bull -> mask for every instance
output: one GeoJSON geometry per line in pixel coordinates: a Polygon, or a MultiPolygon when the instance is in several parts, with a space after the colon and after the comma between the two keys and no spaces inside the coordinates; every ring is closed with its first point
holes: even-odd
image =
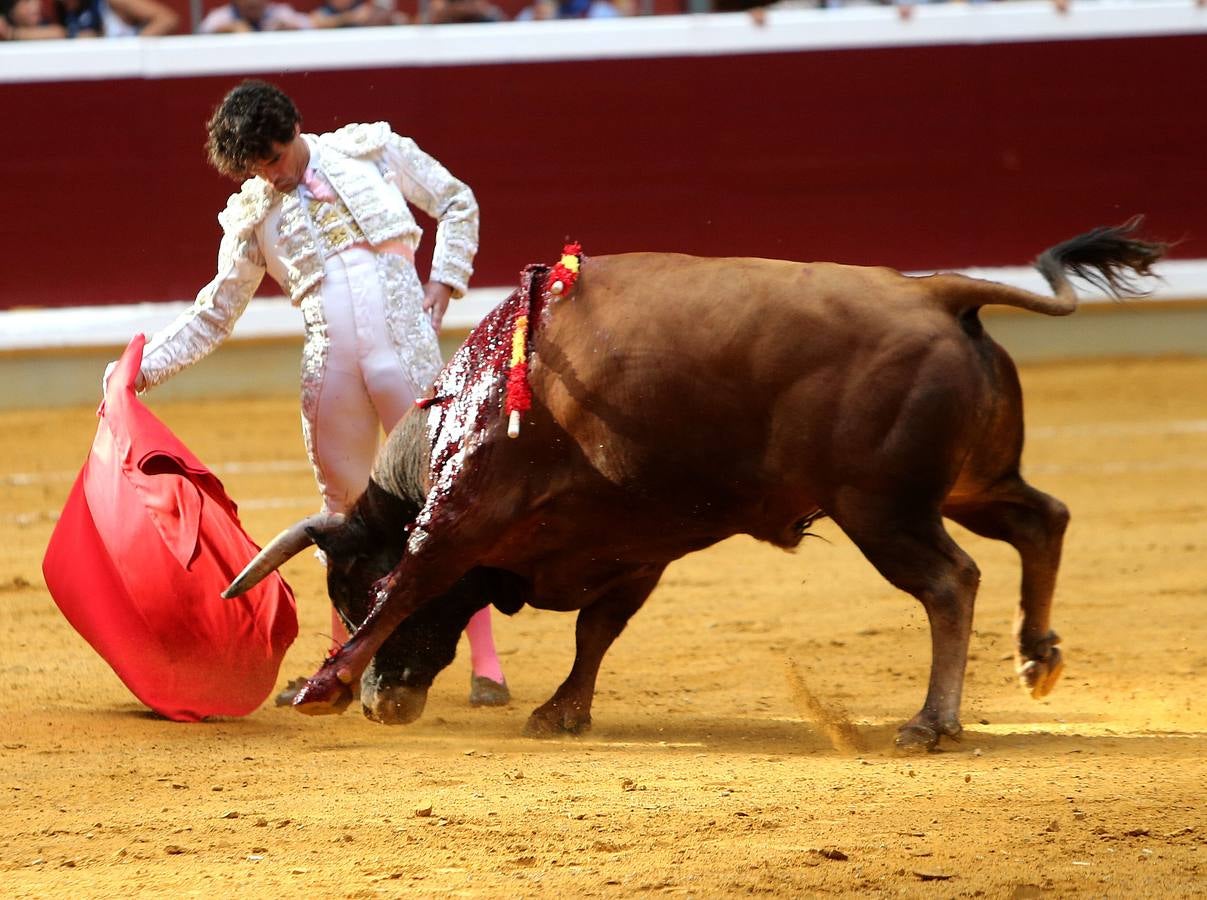
{"type": "Polygon", "coordinates": [[[739,533],[791,550],[820,516],[832,518],[884,578],[922,603],[929,621],[933,657],[925,702],[895,736],[902,749],[930,749],[961,732],[959,709],[980,570],[944,528],[944,517],[1015,548],[1022,562],[1021,594],[1015,618],[1015,668],[1022,686],[1036,699],[1050,693],[1064,665],[1050,612],[1069,513],[1062,502],[1030,486],[1019,474],[1024,432],[1021,388],[1013,360],[983,329],[977,310],[995,304],[1059,317],[1073,312],[1079,303],[1070,276],[1084,277],[1116,296],[1134,293],[1166,247],[1135,237],[1139,217],[1119,226],[1096,229],[1047,249],[1034,262],[1055,296],[951,273],[912,277],[887,268],[647,253],[585,258],[573,291],[558,297],[547,268],[528,267],[521,288],[484,320],[442,373],[430,403],[404,417],[383,446],[367,490],[346,516],[312,516],[276,537],[227,590],[234,596],[313,542],[327,553],[329,596],[354,634],[298,692],[293,705],[311,715],[343,712],[359,684],[365,715],[388,724],[416,719],[433,678],[453,658],[459,634],[472,614],[490,601],[509,614],[526,604],[542,609],[577,610],[576,657],[568,677],[527,721],[531,733],[582,732],[587,726],[602,657],[675,559],[739,533]],[[507,438],[501,353],[523,299],[535,297],[528,363],[531,399],[518,440],[507,438]]]}

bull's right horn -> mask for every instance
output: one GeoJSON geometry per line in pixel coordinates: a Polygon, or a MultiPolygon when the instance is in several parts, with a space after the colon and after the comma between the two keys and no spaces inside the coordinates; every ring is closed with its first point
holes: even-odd
{"type": "Polygon", "coordinates": [[[342,526],[346,517],[339,513],[322,512],[308,517],[287,528],[269,542],[221,594],[224,599],[231,599],[244,594],[294,556],[315,542],[310,532],[324,533],[342,526]]]}

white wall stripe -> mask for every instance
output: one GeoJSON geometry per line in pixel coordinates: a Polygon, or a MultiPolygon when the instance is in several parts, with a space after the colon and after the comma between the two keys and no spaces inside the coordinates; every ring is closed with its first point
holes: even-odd
{"type": "MultiPolygon", "coordinates": [[[[182,299],[162,302],[101,306],[0,310],[0,352],[99,347],[123,348],[135,333],[150,334],[169,323],[191,303],[182,299]]],[[[302,329],[300,314],[284,297],[255,298],[236,325],[230,340],[301,339],[302,329]]],[[[1160,279],[1151,280],[1151,299],[1165,301],[1207,300],[1207,260],[1166,260],[1159,265],[1160,279]]],[[[451,304],[444,321],[444,330],[454,332],[470,330],[514,289],[510,287],[472,288],[464,298],[451,304]]],[[[955,270],[964,274],[1025,288],[1046,295],[1051,294],[1039,274],[1027,266],[955,270]]],[[[1099,292],[1079,286],[1083,305],[1114,303],[1099,292]]],[[[1126,301],[1130,308],[1144,309],[1144,299],[1126,301]]],[[[931,272],[917,272],[909,274],[925,275],[931,272]]]]}
{"type": "Polygon", "coordinates": [[[901,19],[893,6],[858,6],[836,9],[770,9],[762,26],[745,14],[703,14],[578,21],[523,22],[210,36],[190,35],[155,38],[113,38],[103,41],[40,41],[8,43],[0,57],[0,82],[64,81],[85,79],[158,78],[327,70],[510,63],[838,50],[855,48],[1075,40],[1207,33],[1207,15],[1190,0],[1104,0],[1074,4],[1062,15],[1049,0],[1015,0],[1009,3],[918,4],[908,22],[901,19]]]}
{"type": "MultiPolygon", "coordinates": [[[[124,347],[135,333],[150,334],[168,324],[190,305],[191,301],[172,300],[163,302],[35,309],[0,310],[0,351],[35,350],[99,347],[124,347]]],[[[284,297],[256,297],[236,323],[231,340],[295,338],[301,340],[303,325],[300,312],[284,297]]],[[[509,287],[473,289],[462,299],[451,304],[444,321],[445,330],[469,330],[514,289],[509,287]]]]}

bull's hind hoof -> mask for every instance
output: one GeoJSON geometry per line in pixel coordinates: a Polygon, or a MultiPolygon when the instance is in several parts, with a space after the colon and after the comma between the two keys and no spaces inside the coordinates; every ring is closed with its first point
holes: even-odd
{"type": "Polygon", "coordinates": [[[956,741],[960,740],[963,728],[958,721],[941,722],[921,720],[920,716],[900,727],[894,741],[896,748],[905,752],[929,752],[937,750],[941,737],[948,737],[956,741]]]}
{"type": "Polygon", "coordinates": [[[533,737],[549,737],[563,735],[578,735],[587,732],[591,726],[591,718],[589,713],[580,713],[574,710],[563,710],[556,706],[546,704],[533,712],[526,723],[523,733],[533,737]]]}
{"type": "Polygon", "coordinates": [[[925,725],[911,723],[900,727],[893,743],[897,749],[907,752],[928,752],[936,749],[939,742],[939,735],[935,730],[925,725]]]}
{"type": "Polygon", "coordinates": [[[505,680],[497,682],[485,676],[471,675],[471,682],[468,700],[469,704],[474,707],[487,706],[506,706],[510,701],[511,697],[510,692],[505,680]]]}
{"type": "Polygon", "coordinates": [[[1052,646],[1045,659],[1030,659],[1018,665],[1017,672],[1020,684],[1035,699],[1041,699],[1051,692],[1059,679],[1064,667],[1062,655],[1058,648],[1052,646]]]}

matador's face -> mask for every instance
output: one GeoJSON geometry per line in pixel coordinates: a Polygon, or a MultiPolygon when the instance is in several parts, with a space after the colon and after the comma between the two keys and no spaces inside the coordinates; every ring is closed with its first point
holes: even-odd
{"type": "Polygon", "coordinates": [[[285,193],[295,190],[302,180],[310,159],[309,147],[300,135],[300,126],[295,125],[294,136],[288,143],[273,142],[270,155],[249,165],[249,174],[261,177],[270,182],[276,190],[285,193]]]}

